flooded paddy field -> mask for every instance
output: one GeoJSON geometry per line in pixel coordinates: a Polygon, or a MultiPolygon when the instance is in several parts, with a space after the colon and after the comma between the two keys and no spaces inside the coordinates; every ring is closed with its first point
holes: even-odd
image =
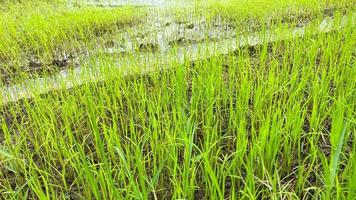
{"type": "Polygon", "coordinates": [[[271,1],[259,0],[237,1],[165,1],[161,0],[123,1],[49,1],[37,0],[31,3],[20,1],[16,3],[4,1],[0,14],[0,126],[0,198],[9,199],[353,199],[356,195],[356,134],[355,1],[298,1],[281,0],[271,1]]]}
{"type": "MultiPolygon", "coordinates": [[[[79,67],[82,63],[90,58],[99,54],[106,53],[116,57],[149,52],[163,52],[175,47],[214,41],[230,38],[237,38],[242,36],[280,27],[291,28],[303,27],[311,23],[317,23],[326,17],[332,17],[336,14],[344,16],[353,14],[354,10],[351,4],[321,7],[318,11],[307,10],[303,8],[297,8],[293,11],[263,17],[251,17],[245,14],[233,17],[227,17],[227,11],[218,12],[213,8],[210,14],[206,11],[196,10],[200,4],[184,1],[109,1],[110,5],[103,4],[107,1],[85,1],[78,5],[79,1],[74,1],[63,7],[53,7],[45,4],[26,15],[20,12],[11,16],[10,11],[3,14],[2,30],[13,30],[3,33],[3,43],[0,52],[1,63],[0,78],[1,82],[6,85],[20,82],[24,79],[41,77],[57,73],[67,68],[79,67]],[[52,11],[47,15],[41,15],[42,11],[46,9],[52,11]],[[93,3],[102,4],[102,7],[92,6],[93,3]],[[120,6],[120,2],[127,6],[120,6]],[[15,33],[18,29],[20,34],[15,33]],[[82,18],[77,17],[82,14],[82,18]]],[[[30,5],[21,5],[24,9],[30,5]]]]}

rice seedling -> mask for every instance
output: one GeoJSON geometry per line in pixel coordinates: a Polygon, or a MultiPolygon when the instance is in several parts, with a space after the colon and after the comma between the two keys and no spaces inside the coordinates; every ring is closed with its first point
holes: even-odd
{"type": "MultiPolygon", "coordinates": [[[[140,46],[146,50],[122,56],[100,52],[86,60],[81,67],[88,70],[88,76],[97,76],[98,82],[89,81],[69,87],[60,87],[12,102],[5,103],[0,106],[0,197],[6,199],[355,199],[356,163],[356,114],[355,17],[349,10],[344,18],[344,12],[335,12],[333,28],[321,33],[319,16],[298,38],[288,32],[291,28],[279,22],[273,27],[263,25],[259,34],[266,37],[254,45],[229,44],[236,47],[226,52],[221,50],[222,46],[207,48],[212,39],[196,40],[195,50],[191,51],[185,47],[194,46],[194,42],[172,44],[167,50],[156,52],[152,46],[140,46]],[[272,30],[281,36],[275,40],[271,35],[272,30]],[[93,74],[93,69],[97,69],[101,74],[93,74]],[[149,63],[144,56],[151,56],[149,63]]],[[[228,36],[235,39],[243,34],[237,28],[228,36]]],[[[68,41],[77,42],[77,32],[68,41]]],[[[230,2],[227,7],[240,6],[230,2]]],[[[203,29],[205,37],[210,29],[203,29]]],[[[70,84],[67,80],[56,84],[70,84]]],[[[72,75],[73,82],[79,81],[72,75]]],[[[282,6],[280,11],[285,11],[286,7],[282,6]]]]}

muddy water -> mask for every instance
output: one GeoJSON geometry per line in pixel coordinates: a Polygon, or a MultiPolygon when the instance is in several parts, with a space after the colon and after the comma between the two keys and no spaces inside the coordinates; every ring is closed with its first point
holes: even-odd
{"type": "MultiPolygon", "coordinates": [[[[27,81],[23,84],[8,86],[0,88],[0,104],[6,104],[10,102],[14,102],[24,98],[31,98],[38,95],[43,94],[56,89],[68,89],[83,84],[101,81],[106,79],[108,75],[121,71],[125,74],[132,74],[137,73],[137,68],[133,69],[132,66],[139,66],[139,73],[143,74],[170,67],[173,62],[179,63],[190,62],[211,57],[217,55],[221,55],[226,54],[244,46],[253,46],[269,42],[284,40],[288,40],[297,37],[303,37],[310,26],[293,29],[289,29],[282,31],[269,31],[262,33],[257,33],[239,37],[232,35],[213,40],[209,40],[199,41],[195,43],[189,43],[185,45],[180,45],[168,46],[155,52],[150,51],[146,52],[136,53],[121,57],[116,60],[116,67],[114,70],[111,64],[108,68],[102,67],[98,68],[96,64],[93,68],[84,67],[80,67],[63,71],[55,76],[42,78],[34,80],[27,81]]],[[[324,33],[342,28],[347,22],[348,18],[344,17],[341,21],[336,23],[333,18],[326,18],[316,27],[311,28],[316,31],[310,34],[324,33]]],[[[157,37],[163,40],[162,44],[169,45],[169,36],[162,35],[157,37]]],[[[353,15],[352,20],[353,26],[355,23],[355,15],[353,15]]]]}

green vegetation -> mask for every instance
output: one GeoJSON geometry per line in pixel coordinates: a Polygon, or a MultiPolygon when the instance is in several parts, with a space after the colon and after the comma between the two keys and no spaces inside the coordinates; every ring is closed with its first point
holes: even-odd
{"type": "MultiPolygon", "coordinates": [[[[225,55],[214,55],[202,49],[200,58],[209,57],[192,62],[188,58],[185,63],[169,62],[167,67],[152,63],[150,73],[142,73],[144,69],[133,57],[126,67],[118,68],[116,60],[108,55],[98,55],[85,65],[103,69],[106,79],[97,83],[88,83],[65,90],[58,89],[30,99],[25,99],[0,106],[0,199],[321,199],[355,199],[356,193],[356,47],[355,18],[351,12],[344,27],[330,32],[314,34],[310,29],[304,37],[271,42],[265,41],[259,45],[242,47],[225,55]]],[[[22,32],[18,35],[14,32],[2,31],[3,35],[15,37],[24,44],[31,45],[45,53],[50,53],[57,43],[69,42],[68,49],[75,45],[77,41],[93,39],[97,27],[110,27],[111,22],[117,24],[117,17],[122,16],[124,24],[132,19],[128,8],[122,8],[125,12],[119,13],[109,21],[104,20],[117,11],[94,8],[76,9],[51,20],[57,23],[68,21],[63,32],[53,28],[44,35],[29,30],[34,25],[42,34],[42,27],[49,27],[48,23],[40,19],[28,18],[30,22],[22,32]],[[68,23],[73,20],[79,24],[68,23]],[[39,39],[31,40],[32,36],[39,39]]],[[[281,33],[287,27],[283,24],[276,24],[281,33]]],[[[12,17],[11,11],[3,11],[3,16],[12,17]]],[[[31,16],[43,8],[32,8],[31,16]]],[[[338,13],[333,17],[338,21],[344,13],[338,13]]],[[[40,15],[55,16],[48,12],[40,15]]],[[[17,27],[15,21],[7,20],[17,27]]],[[[3,27],[6,21],[0,20],[3,27]]],[[[281,10],[288,9],[282,5],[281,10]]]]}

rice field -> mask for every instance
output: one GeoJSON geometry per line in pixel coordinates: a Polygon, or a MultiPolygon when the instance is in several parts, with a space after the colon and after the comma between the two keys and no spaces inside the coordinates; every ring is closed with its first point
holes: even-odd
{"type": "Polygon", "coordinates": [[[73,2],[49,0],[21,1],[0,0],[0,154],[0,199],[255,199],[356,199],[356,64],[355,1],[257,0],[192,1],[186,3],[171,1],[159,6],[134,3],[126,5],[103,4],[81,1],[73,2]]]}

